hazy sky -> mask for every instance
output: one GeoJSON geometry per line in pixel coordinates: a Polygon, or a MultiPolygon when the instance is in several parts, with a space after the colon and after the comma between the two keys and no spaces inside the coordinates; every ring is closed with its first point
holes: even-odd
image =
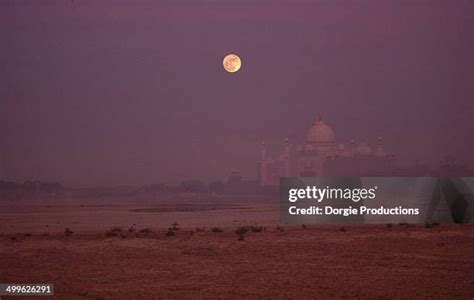
{"type": "Polygon", "coordinates": [[[377,135],[384,136],[387,151],[396,154],[402,163],[422,159],[436,163],[443,154],[454,154],[461,160],[473,162],[474,38],[474,1],[341,1],[232,1],[91,1],[23,1],[0,1],[0,135],[1,172],[6,179],[19,181],[30,179],[52,180],[75,186],[135,184],[170,182],[188,178],[224,179],[231,170],[240,170],[247,178],[255,178],[259,139],[265,138],[272,146],[287,137],[296,144],[302,142],[307,129],[319,113],[334,130],[339,142],[364,139],[374,144],[377,135]],[[229,52],[239,53],[243,61],[242,69],[233,75],[222,69],[222,57],[229,52]]]}

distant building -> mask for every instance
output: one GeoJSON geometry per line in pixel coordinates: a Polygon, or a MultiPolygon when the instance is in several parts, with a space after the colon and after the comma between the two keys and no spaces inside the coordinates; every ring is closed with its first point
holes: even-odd
{"type": "Polygon", "coordinates": [[[228,194],[256,194],[259,190],[259,183],[254,180],[246,180],[242,177],[238,171],[233,171],[228,178],[228,179],[223,185],[223,193],[228,194]]]}
{"type": "Polygon", "coordinates": [[[308,131],[304,143],[295,147],[289,143],[288,139],[285,140],[279,156],[273,157],[268,154],[266,143],[262,142],[260,146],[260,160],[258,163],[258,179],[261,186],[274,186],[279,184],[280,177],[293,177],[302,176],[306,177],[319,176],[373,176],[390,175],[394,167],[394,156],[386,154],[383,144],[383,138],[378,136],[376,145],[373,149],[363,140],[357,143],[353,139],[349,144],[336,143],[336,137],[334,131],[319,117],[308,131]]]}

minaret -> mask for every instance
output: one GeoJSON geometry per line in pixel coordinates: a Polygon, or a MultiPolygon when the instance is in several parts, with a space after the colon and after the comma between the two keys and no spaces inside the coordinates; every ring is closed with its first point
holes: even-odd
{"type": "Polygon", "coordinates": [[[284,155],[285,157],[289,157],[290,155],[290,150],[289,139],[287,138],[285,138],[284,143],[284,155]]]}
{"type": "Polygon", "coordinates": [[[355,156],[356,154],[356,145],[355,140],[352,139],[350,142],[350,150],[351,156],[355,156]]]}
{"type": "Polygon", "coordinates": [[[281,174],[285,177],[290,177],[292,172],[291,167],[291,159],[290,146],[288,138],[285,138],[284,145],[284,154],[283,152],[284,167],[283,174],[281,174]]]}
{"type": "Polygon", "coordinates": [[[383,143],[383,138],[380,136],[378,136],[377,139],[377,144],[376,148],[374,152],[374,156],[379,157],[377,158],[382,158],[386,157],[386,154],[384,150],[383,143]]]}
{"type": "Polygon", "coordinates": [[[261,141],[260,146],[260,154],[261,158],[259,159],[263,162],[264,160],[265,162],[267,158],[266,156],[267,154],[266,145],[264,141],[261,141]]]}
{"type": "Polygon", "coordinates": [[[380,136],[378,136],[377,139],[377,149],[383,149],[383,138],[380,136]]]}

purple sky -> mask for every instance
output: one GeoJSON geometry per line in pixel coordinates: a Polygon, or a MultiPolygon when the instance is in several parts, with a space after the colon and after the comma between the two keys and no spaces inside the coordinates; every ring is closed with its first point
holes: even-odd
{"type": "Polygon", "coordinates": [[[474,35],[474,1],[333,1],[150,1],[33,1],[0,1],[0,81],[0,171],[6,179],[22,181],[29,179],[52,180],[75,186],[169,183],[188,178],[223,179],[231,170],[239,170],[247,178],[255,178],[259,139],[265,138],[272,146],[287,137],[299,144],[318,113],[333,128],[339,142],[364,139],[374,144],[377,134],[384,137],[387,151],[396,154],[401,162],[410,163],[420,158],[435,164],[445,154],[456,155],[459,159],[473,163],[474,35]],[[222,67],[222,57],[229,52],[239,53],[243,61],[242,69],[236,74],[226,73],[222,67]]]}

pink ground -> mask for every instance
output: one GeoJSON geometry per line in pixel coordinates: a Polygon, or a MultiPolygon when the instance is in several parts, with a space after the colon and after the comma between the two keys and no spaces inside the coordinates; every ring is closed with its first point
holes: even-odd
{"type": "Polygon", "coordinates": [[[348,226],[342,231],[340,226],[291,227],[280,231],[274,226],[267,226],[265,231],[246,233],[243,241],[238,241],[233,228],[222,228],[224,232],[177,230],[175,236],[166,237],[163,229],[153,229],[153,233],[148,235],[124,232],[122,237],[105,237],[103,232],[74,234],[66,238],[62,234],[52,233],[48,236],[37,233],[27,237],[19,233],[3,234],[0,238],[0,282],[48,282],[55,283],[56,298],[79,299],[117,299],[165,297],[178,298],[230,298],[234,297],[267,298],[344,298],[349,297],[372,298],[448,298],[459,297],[467,299],[474,297],[474,227],[470,225],[462,226],[448,225],[432,228],[396,225],[389,227],[382,225],[366,225],[362,226],[348,226]]]}

